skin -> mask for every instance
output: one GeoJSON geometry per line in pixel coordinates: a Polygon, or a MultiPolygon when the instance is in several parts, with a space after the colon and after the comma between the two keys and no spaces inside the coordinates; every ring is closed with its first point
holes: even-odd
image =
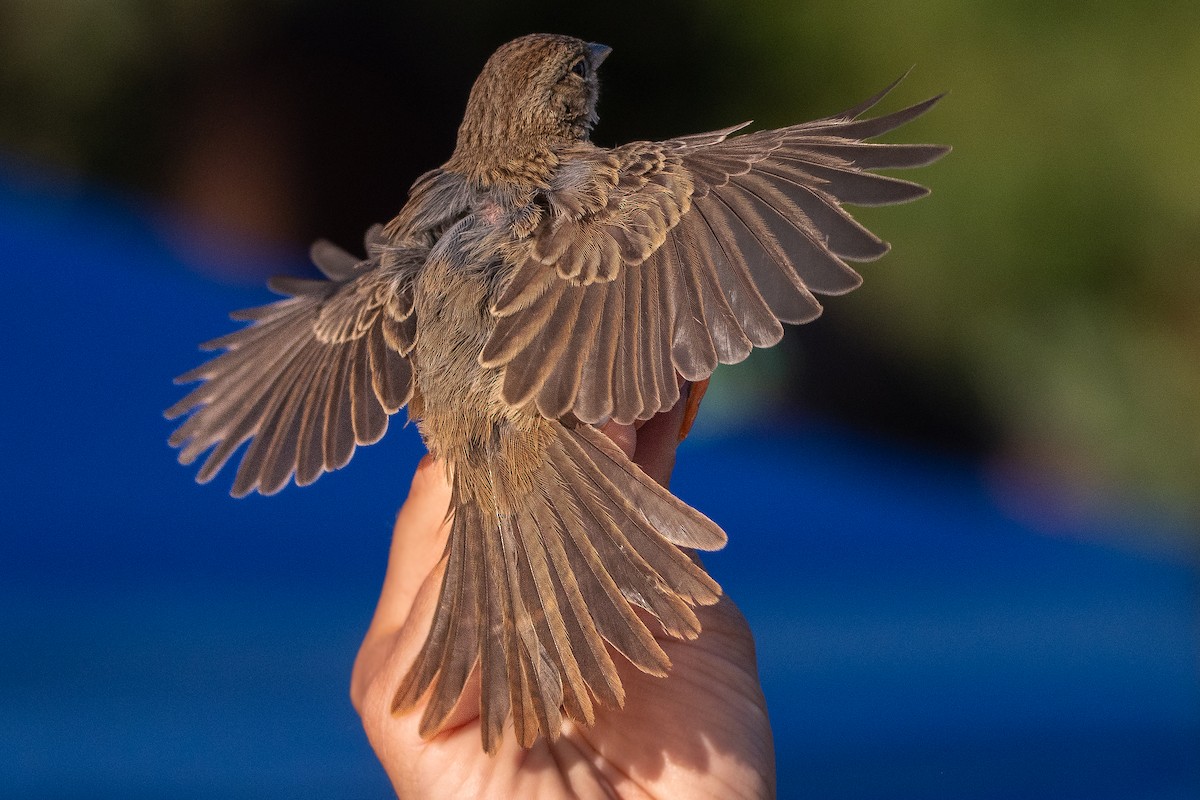
{"type": "MultiPolygon", "coordinates": [[[[441,561],[450,527],[445,521],[451,493],[441,463],[427,456],[418,467],[408,496],[398,516],[381,598],[356,660],[351,683],[351,697],[369,740],[399,796],[407,798],[594,798],[758,798],[774,796],[774,758],[771,731],[756,667],[753,639],[745,619],[727,595],[716,605],[697,609],[704,630],[696,640],[682,641],[655,633],[674,665],[667,679],[646,675],[615,655],[627,693],[625,709],[600,709],[591,729],[567,721],[555,743],[541,737],[530,750],[519,747],[510,727],[494,757],[479,749],[479,685],[476,671],[442,733],[427,741],[416,730],[426,702],[397,715],[390,710],[394,689],[411,665],[429,630],[441,580],[441,561]]],[[[684,402],[638,427],[610,424],[603,430],[650,475],[666,486],[674,464],[675,449],[687,412],[684,402]]]]}

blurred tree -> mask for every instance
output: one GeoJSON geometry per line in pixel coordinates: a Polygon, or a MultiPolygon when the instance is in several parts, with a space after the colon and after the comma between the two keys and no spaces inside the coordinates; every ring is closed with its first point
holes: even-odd
{"type": "MultiPolygon", "coordinates": [[[[1116,483],[1195,510],[1200,502],[1200,277],[1196,271],[1200,237],[1200,166],[1192,154],[1199,140],[1186,109],[1200,108],[1200,7],[1187,3],[964,5],[914,1],[882,5],[860,2],[778,5],[763,49],[778,56],[772,88],[801,84],[817,65],[789,56],[782,43],[804,37],[818,63],[846,65],[827,74],[862,78],[908,59],[921,61],[914,83],[947,85],[953,93],[938,113],[920,122],[930,137],[955,143],[955,155],[935,167],[935,197],[902,219],[880,215],[882,229],[904,231],[904,245],[841,309],[847,324],[882,326],[911,357],[961,365],[1005,433],[1004,454],[1073,478],[1085,489],[1103,493],[1116,483]]],[[[844,95],[848,90],[821,80],[820,85],[844,95]]]]}

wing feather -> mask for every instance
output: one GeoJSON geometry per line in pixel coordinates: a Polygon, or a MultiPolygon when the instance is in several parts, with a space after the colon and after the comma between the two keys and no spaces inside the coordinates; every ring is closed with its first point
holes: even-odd
{"type": "Polygon", "coordinates": [[[169,439],[185,465],[210,450],[198,473],[198,481],[209,481],[247,440],[252,440],[239,464],[232,491],[237,497],[256,490],[266,495],[280,490],[293,477],[301,486],[348,462],[357,446],[377,442],[386,432],[388,417],[412,398],[412,369],[405,355],[415,335],[411,296],[412,283],[426,255],[424,247],[381,248],[377,228],[366,236],[372,256],[359,260],[324,241],[313,246],[314,260],[331,281],[285,278],[272,280],[272,288],[291,297],[231,315],[251,325],[206,343],[204,349],[224,351],[204,364],[181,375],[176,382],[203,382],[165,412],[170,419],[188,415],[169,439]]]}
{"type": "Polygon", "coordinates": [[[582,294],[579,313],[564,350],[565,356],[557,360],[552,374],[542,386],[537,398],[537,405],[543,416],[554,419],[562,417],[570,412],[578,391],[584,366],[591,358],[604,305],[603,296],[607,291],[607,283],[594,283],[576,290],[582,294]]]}
{"type": "Polygon", "coordinates": [[[327,404],[327,396],[331,389],[330,384],[331,360],[321,359],[312,377],[311,388],[306,396],[305,407],[297,434],[297,447],[295,480],[298,486],[311,485],[324,471],[324,461],[322,441],[324,426],[324,410],[327,404]]]}
{"type": "Polygon", "coordinates": [[[694,270],[681,258],[678,243],[675,237],[659,254],[663,273],[668,279],[669,290],[675,295],[675,322],[672,340],[671,355],[676,370],[688,380],[697,380],[710,374],[717,364],[716,350],[705,322],[703,302],[694,270]]]}
{"type": "Polygon", "coordinates": [[[656,343],[661,335],[662,317],[656,312],[659,308],[657,294],[657,272],[644,266],[626,273],[627,292],[633,292],[638,295],[637,302],[642,311],[638,329],[631,347],[640,354],[635,378],[641,389],[644,405],[648,407],[661,407],[663,391],[659,380],[662,360],[660,349],[656,343]]]}
{"type": "Polygon", "coordinates": [[[580,391],[574,406],[576,414],[586,421],[599,421],[611,416],[613,405],[613,389],[611,377],[616,357],[624,304],[624,282],[615,281],[608,284],[604,297],[604,307],[597,330],[597,336],[592,357],[582,368],[580,391]]]}
{"type": "Polygon", "coordinates": [[[673,246],[687,250],[683,258],[690,266],[697,283],[697,292],[704,300],[704,319],[719,361],[723,363],[738,363],[748,356],[753,347],[732,307],[731,299],[722,288],[719,268],[712,249],[698,246],[694,239],[677,236],[672,239],[673,246]]]}
{"type": "Polygon", "coordinates": [[[858,140],[870,139],[892,131],[923,115],[943,98],[945,94],[940,94],[921,102],[889,114],[867,119],[853,119],[858,115],[847,116],[845,112],[837,117],[796,127],[808,131],[818,131],[845,139],[858,140]]]}
{"type": "MultiPolygon", "coordinates": [[[[556,303],[544,298],[540,304],[545,314],[536,318],[541,333],[531,339],[532,346],[527,346],[507,365],[504,388],[506,397],[514,405],[522,405],[533,397],[564,355],[572,333],[585,293],[582,288],[563,283],[556,303]]],[[[528,312],[518,318],[533,318],[528,312]]]]}
{"type": "MultiPolygon", "coordinates": [[[[618,327],[617,337],[618,347],[612,364],[611,381],[613,389],[613,409],[640,408],[643,401],[637,378],[638,362],[637,344],[641,293],[631,281],[627,270],[616,283],[620,285],[621,313],[616,323],[618,327]]],[[[613,415],[617,423],[630,424],[634,419],[622,416],[619,412],[613,415]]],[[[640,265],[630,269],[641,269],[640,265]]]]}
{"type": "Polygon", "coordinates": [[[827,236],[816,229],[806,213],[794,200],[782,192],[763,175],[751,173],[730,184],[743,191],[761,225],[778,244],[786,260],[809,291],[829,295],[842,294],[861,286],[862,278],[835,254],[829,244],[827,236]]]}
{"type": "Polygon", "coordinates": [[[825,238],[825,244],[831,252],[843,258],[860,262],[873,261],[887,253],[890,246],[868,230],[841,208],[836,199],[823,190],[815,188],[783,173],[774,167],[762,167],[763,179],[769,179],[776,190],[787,193],[808,219],[815,231],[819,231],[825,238]]]}
{"type": "MultiPolygon", "coordinates": [[[[239,468],[239,473],[254,474],[260,493],[269,494],[277,492],[285,485],[295,468],[297,452],[296,427],[302,420],[301,406],[304,399],[303,383],[297,380],[292,385],[280,388],[279,396],[284,397],[274,408],[264,412],[262,425],[243,458],[243,466],[239,468]]],[[[303,348],[295,366],[296,373],[307,376],[311,374],[322,355],[319,349],[310,345],[303,348]]]]}
{"type": "Polygon", "coordinates": [[[754,207],[743,194],[723,187],[710,194],[718,219],[723,226],[725,235],[735,246],[726,253],[742,262],[772,312],[778,320],[791,324],[801,324],[815,319],[821,313],[821,306],[789,263],[788,258],[771,235],[754,207]]]}
{"type": "Polygon", "coordinates": [[[741,255],[719,236],[704,208],[697,206],[693,217],[688,220],[689,228],[680,232],[699,242],[698,246],[712,262],[723,292],[737,315],[739,324],[753,347],[770,347],[782,339],[783,329],[778,318],[773,314],[764,297],[761,288],[756,284],[741,255]]]}

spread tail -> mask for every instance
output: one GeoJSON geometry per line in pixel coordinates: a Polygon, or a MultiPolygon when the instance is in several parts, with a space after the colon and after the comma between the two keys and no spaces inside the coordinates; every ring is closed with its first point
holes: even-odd
{"type": "Polygon", "coordinates": [[[468,497],[457,474],[454,479],[453,524],[447,548],[445,576],[430,633],[393,701],[395,712],[411,707],[433,686],[420,726],[421,736],[434,736],[449,715],[477,664],[481,681],[480,715],[484,750],[495,753],[510,712],[519,744],[529,748],[540,734],[552,740],[559,735],[563,715],[591,725],[595,704],[622,707],[625,693],[606,643],[644,672],[665,676],[671,662],[635,610],[640,607],[655,617],[669,636],[691,640],[701,632],[693,607],[717,602],[721,587],[681,548],[718,549],[727,541],[724,532],[709,519],[673,496],[634,465],[609,439],[588,424],[570,428],[553,421],[538,474],[519,509],[505,515],[487,507],[489,501],[468,497]]]}

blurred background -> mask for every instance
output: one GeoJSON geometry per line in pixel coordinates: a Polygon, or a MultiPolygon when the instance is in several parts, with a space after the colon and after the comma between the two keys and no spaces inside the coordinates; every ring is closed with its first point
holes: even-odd
{"type": "Polygon", "coordinates": [[[351,468],[275,498],[228,499],[229,475],[201,488],[172,459],[161,411],[180,395],[168,380],[199,362],[194,344],[230,330],[225,312],[270,299],[260,284],[273,272],[307,273],[306,244],[320,236],[357,250],[363,229],[396,213],[413,178],[448,158],[470,83],[494,47],[521,33],[552,30],[610,44],[595,140],[607,145],[718,128],[747,119],[768,128],[825,115],[856,103],[916,64],[884,111],[948,90],[947,100],[892,139],[952,143],[955,153],[915,177],[935,192],[915,205],[857,213],[895,247],[852,295],[828,300],[826,316],[715,377],[696,435],[685,446],[675,487],[730,531],[731,547],[706,561],[752,622],[777,737],[781,797],[1200,798],[1200,423],[1200,135],[1200,5],[1186,4],[760,2],[458,3],[185,0],[0,0],[0,256],[8,292],[0,324],[11,387],[0,395],[5,510],[0,552],[0,797],[385,797],[389,791],[345,696],[350,666],[381,581],[391,521],[421,447],[410,427],[358,455],[351,468]]]}

